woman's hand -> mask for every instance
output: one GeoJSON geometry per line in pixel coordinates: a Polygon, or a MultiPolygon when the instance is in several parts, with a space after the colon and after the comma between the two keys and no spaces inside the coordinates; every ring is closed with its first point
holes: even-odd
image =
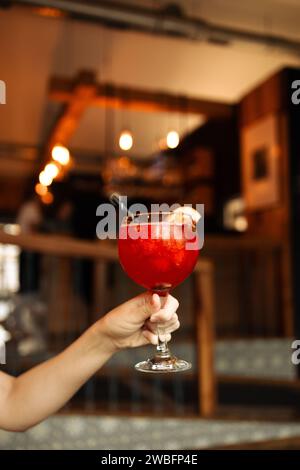
{"type": "Polygon", "coordinates": [[[158,325],[164,329],[167,341],[171,340],[171,333],[179,328],[179,324],[178,317],[176,313],[179,303],[173,296],[169,295],[165,297],[161,297],[157,294],[152,294],[148,292],[135,297],[111,311],[96,323],[93,327],[110,340],[114,352],[120,349],[145,345],[150,343],[157,344],[158,339],[156,331],[158,325]]]}
{"type": "Polygon", "coordinates": [[[16,431],[23,431],[36,424],[62,407],[81,386],[118,350],[127,347],[134,347],[157,342],[156,327],[158,323],[166,329],[167,341],[171,337],[170,333],[179,327],[176,311],[178,307],[178,301],[170,295],[162,299],[156,294],[145,293],[128,301],[111,311],[92,326],[86,332],[59,355],[35,367],[17,378],[12,377],[0,372],[0,428],[16,431]]]}

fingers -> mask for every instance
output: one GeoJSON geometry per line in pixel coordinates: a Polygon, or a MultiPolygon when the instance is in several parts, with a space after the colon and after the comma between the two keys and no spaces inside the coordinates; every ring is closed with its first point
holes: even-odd
{"type": "Polygon", "coordinates": [[[174,313],[169,321],[157,323],[152,322],[148,320],[145,324],[145,328],[151,331],[151,332],[156,333],[157,329],[158,326],[162,328],[166,333],[171,333],[177,330],[180,326],[180,325],[177,314],[175,313],[174,313]]]}
{"type": "Polygon", "coordinates": [[[171,339],[171,333],[175,331],[180,327],[180,323],[178,317],[176,313],[173,313],[171,317],[168,321],[162,322],[154,322],[149,320],[145,323],[144,328],[143,335],[148,341],[154,345],[157,345],[158,341],[157,331],[157,327],[161,328],[162,333],[160,336],[162,340],[166,340],[168,343],[171,339]]]}
{"type": "Polygon", "coordinates": [[[146,319],[148,318],[152,315],[160,311],[161,307],[161,303],[160,298],[158,294],[152,294],[151,292],[147,292],[137,297],[137,298],[142,300],[142,310],[141,312],[145,320],[146,319]]]}
{"type": "Polygon", "coordinates": [[[173,296],[169,295],[165,297],[161,297],[157,294],[148,292],[141,295],[136,298],[138,300],[140,308],[138,311],[140,312],[142,317],[146,320],[150,317],[151,321],[158,322],[164,322],[170,320],[172,315],[177,309],[179,305],[178,301],[173,296]]]}
{"type": "MultiPolygon", "coordinates": [[[[164,306],[155,312],[152,312],[150,319],[151,322],[160,323],[162,323],[170,321],[173,315],[177,310],[179,305],[179,303],[177,299],[170,295],[166,296],[168,297],[163,298],[165,301],[164,306]]],[[[153,294],[153,298],[154,296],[158,297],[159,301],[163,301],[162,300],[157,294],[153,294]]],[[[155,302],[157,302],[157,299],[155,299],[155,302]]]]}
{"type": "Polygon", "coordinates": [[[157,345],[158,341],[157,330],[157,326],[161,327],[162,332],[161,339],[165,339],[167,342],[171,340],[171,333],[178,329],[180,325],[176,311],[178,309],[179,303],[172,295],[168,295],[165,297],[161,297],[157,294],[145,293],[147,294],[143,294],[143,304],[145,319],[146,321],[144,325],[142,333],[145,339],[153,345],[157,345]]]}
{"type": "Polygon", "coordinates": [[[155,294],[150,295],[150,309],[152,310],[151,313],[154,314],[160,310],[161,308],[161,300],[158,294],[154,293],[155,294]]]}
{"type": "MultiPolygon", "coordinates": [[[[158,336],[151,331],[150,331],[146,329],[146,330],[143,331],[143,335],[151,344],[156,345],[158,344],[158,336]]],[[[165,335],[165,338],[168,343],[171,339],[171,334],[169,333],[165,335]]]]}

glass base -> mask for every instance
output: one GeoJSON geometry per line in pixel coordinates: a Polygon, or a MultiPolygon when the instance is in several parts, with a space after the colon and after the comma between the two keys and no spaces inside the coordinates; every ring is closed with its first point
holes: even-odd
{"type": "Polygon", "coordinates": [[[184,360],[178,359],[176,357],[168,355],[166,356],[158,355],[145,361],[140,362],[135,365],[135,369],[141,372],[152,373],[165,373],[180,372],[185,371],[191,369],[192,364],[184,360]]]}

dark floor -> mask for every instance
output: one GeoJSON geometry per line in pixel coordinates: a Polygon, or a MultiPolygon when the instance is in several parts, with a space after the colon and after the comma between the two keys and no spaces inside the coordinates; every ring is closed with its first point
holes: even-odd
{"type": "Polygon", "coordinates": [[[95,449],[99,450],[132,449],[200,449],[238,447],[263,448],[265,441],[267,446],[274,445],[291,446],[297,447],[300,437],[300,423],[274,422],[235,420],[221,420],[215,419],[207,420],[195,418],[137,417],[88,416],[80,415],[61,415],[53,417],[24,433],[11,433],[0,431],[0,449],[95,449]]]}

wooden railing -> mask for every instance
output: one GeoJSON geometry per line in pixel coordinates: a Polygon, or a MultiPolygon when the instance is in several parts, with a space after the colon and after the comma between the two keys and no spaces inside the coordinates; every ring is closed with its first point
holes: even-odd
{"type": "MultiPolygon", "coordinates": [[[[192,285],[193,327],[196,340],[195,344],[197,361],[196,371],[198,387],[198,409],[202,416],[209,416],[214,413],[216,401],[216,376],[214,366],[215,329],[227,332],[229,323],[229,336],[232,336],[232,331],[241,336],[263,331],[263,335],[289,335],[292,309],[289,282],[282,275],[282,244],[279,240],[254,238],[245,236],[238,237],[216,236],[208,235],[205,240],[205,244],[194,272],[192,285]],[[218,315],[216,320],[215,309],[218,315]]],[[[62,236],[38,234],[30,235],[12,235],[0,230],[0,244],[11,244],[19,246],[23,250],[37,252],[55,264],[55,287],[47,286],[46,293],[49,309],[48,328],[50,335],[57,336],[62,326],[69,331],[75,323],[82,330],[106,312],[113,305],[108,299],[114,296],[114,291],[109,287],[110,265],[118,262],[117,246],[115,241],[84,241],[62,236]],[[76,260],[89,259],[93,268],[92,283],[92,299],[83,323],[72,310],[72,263],[76,260]]],[[[124,294],[127,298],[136,292],[129,291],[124,294]]],[[[70,336],[66,335],[64,346],[70,341],[70,336]]],[[[126,375],[126,368],[117,373],[126,375]]],[[[181,381],[190,375],[184,374],[181,381]]]]}
{"type": "Polygon", "coordinates": [[[218,318],[216,323],[218,334],[224,336],[233,336],[238,335],[246,337],[276,337],[280,336],[293,337],[293,306],[291,272],[289,259],[284,241],[273,238],[252,237],[245,235],[240,236],[206,236],[205,243],[202,253],[214,263],[217,294],[216,299],[216,309],[218,313],[218,318]]]}
{"type": "MultiPolygon", "coordinates": [[[[106,312],[107,308],[108,267],[110,263],[118,263],[118,256],[116,243],[112,241],[83,241],[68,237],[62,236],[38,234],[27,235],[23,234],[12,235],[0,230],[0,244],[11,244],[19,246],[23,250],[37,252],[49,258],[58,260],[55,266],[56,289],[54,295],[49,294],[52,285],[47,286],[49,313],[48,325],[49,333],[54,335],[58,333],[62,323],[70,325],[72,315],[71,308],[71,298],[72,268],[69,260],[80,259],[91,259],[93,266],[93,291],[92,307],[88,313],[87,326],[106,312]]],[[[194,319],[196,334],[197,367],[196,369],[199,395],[198,402],[199,411],[202,416],[211,416],[215,410],[216,396],[214,361],[214,290],[213,264],[202,256],[195,269],[193,286],[194,296],[194,319]]]]}

